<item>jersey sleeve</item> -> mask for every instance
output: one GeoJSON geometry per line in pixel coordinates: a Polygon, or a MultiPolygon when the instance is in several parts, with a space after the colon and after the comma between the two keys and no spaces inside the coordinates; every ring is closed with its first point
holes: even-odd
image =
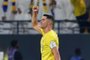
{"type": "Polygon", "coordinates": [[[58,47],[58,39],[57,39],[54,37],[49,37],[49,39],[47,43],[48,45],[51,49],[55,47],[58,47]]]}
{"type": "Polygon", "coordinates": [[[52,41],[51,40],[50,45],[51,50],[52,48],[57,47],[56,44],[56,42],[52,41]]]}

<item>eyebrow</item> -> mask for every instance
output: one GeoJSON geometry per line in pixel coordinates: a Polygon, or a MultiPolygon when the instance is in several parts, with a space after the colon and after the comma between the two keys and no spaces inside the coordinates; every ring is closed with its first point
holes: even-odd
{"type": "Polygon", "coordinates": [[[46,19],[42,19],[40,20],[44,20],[46,19]]]}

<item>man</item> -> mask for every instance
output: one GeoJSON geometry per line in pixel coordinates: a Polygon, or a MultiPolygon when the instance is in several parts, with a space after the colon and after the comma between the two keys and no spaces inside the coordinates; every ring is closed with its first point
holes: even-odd
{"type": "MultiPolygon", "coordinates": [[[[88,20],[89,16],[88,12],[86,8],[85,0],[71,0],[71,2],[74,8],[74,15],[76,16],[80,29],[80,33],[85,33],[86,32],[85,29],[86,31],[88,26],[89,28],[90,25],[87,20],[88,20]]],[[[88,30],[89,30],[90,29],[88,29],[88,30]]]]}
{"type": "MultiPolygon", "coordinates": [[[[78,34],[79,33],[78,29],[79,31],[78,24],[75,22],[70,22],[72,21],[76,21],[76,19],[73,13],[73,7],[70,1],[71,0],[55,0],[56,2],[56,6],[54,10],[55,18],[55,20],[61,21],[60,24],[59,29],[60,27],[60,32],[58,33],[63,34],[78,34]]],[[[57,23],[55,24],[57,25],[57,23]]],[[[55,27],[57,28],[57,26],[55,27]]]]}
{"type": "Polygon", "coordinates": [[[36,7],[33,7],[33,11],[32,20],[32,25],[35,30],[42,34],[43,38],[42,36],[41,43],[41,56],[42,58],[40,59],[45,60],[61,60],[60,55],[58,50],[59,46],[58,37],[56,33],[54,32],[53,27],[53,20],[54,20],[52,16],[47,14],[44,14],[42,17],[42,19],[40,23],[37,22],[37,19],[38,7],[34,6],[36,7]]]}
{"type": "Polygon", "coordinates": [[[18,49],[19,49],[18,41],[17,40],[13,40],[12,42],[11,40],[11,46],[8,50],[7,52],[8,54],[8,60],[22,60],[22,56],[18,49]]]}
{"type": "Polygon", "coordinates": [[[81,49],[80,48],[76,48],[75,51],[75,55],[71,57],[71,59],[69,60],[84,60],[84,59],[81,55],[81,49]]]}
{"type": "Polygon", "coordinates": [[[54,15],[54,9],[55,9],[57,2],[56,4],[56,0],[50,0],[49,7],[51,8],[51,12],[54,18],[55,16],[54,17],[55,13],[54,15]]]}

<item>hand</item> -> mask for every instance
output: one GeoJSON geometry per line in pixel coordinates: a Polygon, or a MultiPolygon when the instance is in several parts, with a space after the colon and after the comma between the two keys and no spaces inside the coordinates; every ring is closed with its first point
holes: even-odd
{"type": "Polygon", "coordinates": [[[33,9],[33,13],[38,13],[38,6],[34,6],[33,9]]]}

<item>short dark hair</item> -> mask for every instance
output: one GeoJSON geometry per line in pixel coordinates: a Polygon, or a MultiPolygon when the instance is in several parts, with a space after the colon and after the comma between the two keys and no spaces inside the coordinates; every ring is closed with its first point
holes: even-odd
{"type": "Polygon", "coordinates": [[[16,48],[18,43],[18,41],[16,40],[12,40],[11,43],[11,47],[16,48]]]}
{"type": "Polygon", "coordinates": [[[54,16],[47,14],[42,15],[48,17],[46,18],[52,20],[54,23],[54,17],[52,17],[54,16]]]}

